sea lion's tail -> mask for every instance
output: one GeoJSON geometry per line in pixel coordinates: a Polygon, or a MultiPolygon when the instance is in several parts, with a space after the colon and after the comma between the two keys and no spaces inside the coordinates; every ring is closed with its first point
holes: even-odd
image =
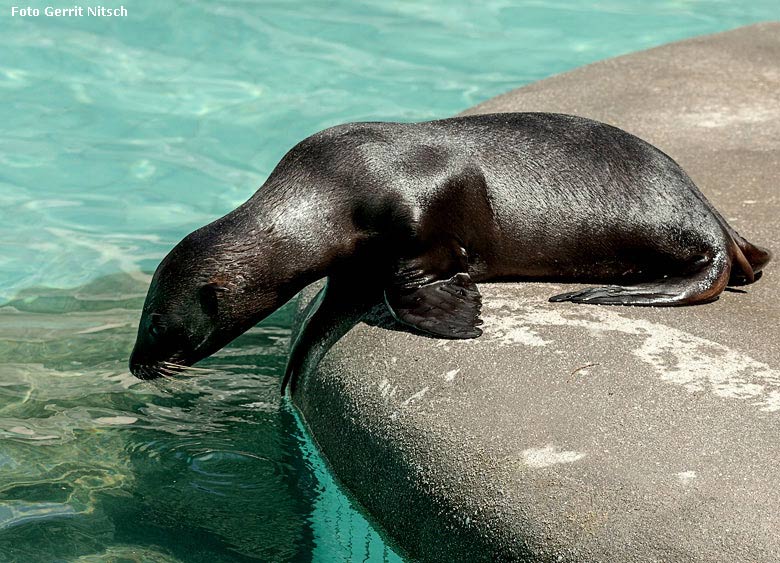
{"type": "Polygon", "coordinates": [[[739,265],[738,269],[733,267],[729,281],[729,285],[745,285],[753,282],[761,276],[761,272],[765,265],[771,260],[772,256],[770,251],[755,245],[749,242],[727,225],[727,230],[733,242],[733,249],[734,265],[739,265]]]}
{"type": "Polygon", "coordinates": [[[732,259],[732,265],[730,277],[728,282],[729,286],[747,285],[759,279],[763,268],[772,258],[772,253],[768,250],[750,243],[737,232],[702,194],[701,198],[708,206],[720,224],[724,232],[732,259]]]}
{"type": "Polygon", "coordinates": [[[726,244],[732,259],[732,266],[728,286],[745,285],[752,283],[761,277],[762,268],[772,259],[772,253],[768,250],[750,243],[737,232],[725,219],[720,213],[705,197],[691,181],[694,192],[699,198],[711,211],[720,225],[726,238],[726,244]]]}

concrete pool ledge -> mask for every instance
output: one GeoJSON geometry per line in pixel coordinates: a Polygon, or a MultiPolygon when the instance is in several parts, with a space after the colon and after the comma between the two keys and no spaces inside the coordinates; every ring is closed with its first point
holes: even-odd
{"type": "MultiPolygon", "coordinates": [[[[775,261],[759,282],[704,306],[663,310],[548,303],[546,298],[565,289],[561,284],[483,284],[485,334],[476,341],[434,340],[395,330],[377,308],[339,340],[315,368],[304,371],[293,400],[337,477],[378,524],[411,559],[423,561],[680,561],[767,562],[780,560],[780,275],[775,261]]],[[[590,65],[510,92],[464,112],[553,111],[583,115],[617,125],[653,143],[676,159],[737,230],[754,242],[780,252],[780,23],[767,23],[689,40],[590,65]]]]}

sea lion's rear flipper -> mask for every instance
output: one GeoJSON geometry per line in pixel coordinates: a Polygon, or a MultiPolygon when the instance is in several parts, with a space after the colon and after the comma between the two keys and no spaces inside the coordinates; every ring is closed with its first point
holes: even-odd
{"type": "Polygon", "coordinates": [[[611,286],[587,288],[582,290],[555,295],[548,300],[551,302],[561,302],[565,301],[586,304],[641,306],[679,306],[699,304],[715,300],[726,287],[731,269],[731,262],[726,252],[718,252],[712,257],[702,257],[698,262],[701,267],[687,277],[669,277],[661,280],[629,286],[611,286]]]}
{"type": "Polygon", "coordinates": [[[675,284],[670,285],[666,280],[652,283],[642,284],[631,286],[609,286],[588,288],[578,291],[564,293],[550,297],[549,302],[562,302],[567,301],[575,303],[609,305],[646,306],[672,306],[692,304],[678,289],[675,284]]]}
{"type": "Polygon", "coordinates": [[[385,291],[385,300],[392,314],[396,320],[430,334],[446,338],[459,339],[477,338],[483,332],[477,327],[483,323],[479,316],[481,308],[481,296],[476,285],[467,273],[458,273],[448,279],[429,282],[414,288],[406,288],[394,286],[385,291]]]}

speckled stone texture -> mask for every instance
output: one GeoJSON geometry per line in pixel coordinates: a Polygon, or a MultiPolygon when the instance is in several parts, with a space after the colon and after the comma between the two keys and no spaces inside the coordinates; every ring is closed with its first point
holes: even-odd
{"type": "MultiPolygon", "coordinates": [[[[767,562],[780,561],[780,271],[774,262],[759,282],[704,306],[669,309],[602,307],[546,302],[549,296],[574,287],[560,284],[483,284],[485,335],[474,341],[435,340],[395,330],[388,322],[359,323],[331,349],[317,368],[306,371],[293,399],[341,483],[412,560],[431,561],[767,562]]],[[[594,64],[508,93],[464,112],[548,111],[578,114],[611,123],[646,139],[676,159],[737,230],[752,242],[780,250],[780,23],[770,23],[694,39],[594,64]]]]}

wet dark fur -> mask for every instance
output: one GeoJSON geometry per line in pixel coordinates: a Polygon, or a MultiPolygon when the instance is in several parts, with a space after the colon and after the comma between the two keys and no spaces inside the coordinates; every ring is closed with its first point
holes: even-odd
{"type": "MultiPolygon", "coordinates": [[[[632,305],[681,305],[712,301],[729,285],[751,283],[770,257],[768,252],[750,244],[731,229],[674,160],[647,143],[619,129],[584,118],[556,114],[518,113],[463,117],[423,123],[355,123],[335,127],[310,136],[288,152],[262,187],[241,207],[186,237],[164,260],[156,272],[145,305],[130,369],[141,377],[159,376],[161,361],[187,365],[206,357],[264,318],[309,283],[326,276],[333,283],[385,288],[400,300],[411,291],[462,272],[468,283],[502,279],[542,279],[639,285],[628,288],[598,288],[556,296],[553,300],[632,305]]],[[[349,292],[340,291],[339,299],[349,299],[349,292]]]]}

